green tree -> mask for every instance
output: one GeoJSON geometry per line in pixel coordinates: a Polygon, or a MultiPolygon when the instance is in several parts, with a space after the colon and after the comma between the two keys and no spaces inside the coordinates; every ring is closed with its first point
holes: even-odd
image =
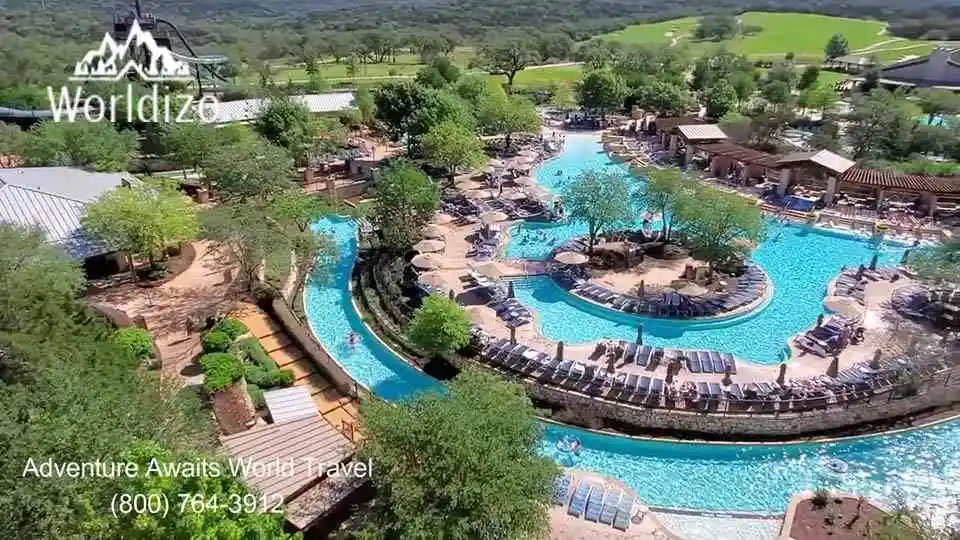
{"type": "Polygon", "coordinates": [[[213,186],[218,195],[227,199],[245,199],[257,197],[267,197],[290,188],[294,185],[290,157],[286,150],[274,145],[259,137],[252,137],[230,145],[222,147],[217,151],[207,155],[201,166],[209,183],[213,186]]]}
{"type": "Polygon", "coordinates": [[[299,232],[304,233],[308,232],[310,225],[322,217],[334,212],[336,205],[327,199],[314,195],[310,195],[299,189],[293,189],[284,192],[274,198],[270,203],[272,214],[279,219],[289,221],[299,232]]]}
{"type": "Polygon", "coordinates": [[[730,75],[727,79],[734,89],[736,93],[738,103],[743,103],[753,95],[757,88],[756,81],[752,73],[743,71],[738,71],[730,75]]]}
{"type": "Polygon", "coordinates": [[[733,15],[709,15],[701,18],[700,22],[694,33],[695,39],[704,40],[722,41],[734,38],[740,32],[740,26],[738,20],[733,15]]]}
{"type": "Polygon", "coordinates": [[[736,105],[738,98],[736,91],[732,85],[725,78],[717,81],[710,87],[706,91],[704,97],[704,103],[707,115],[714,118],[718,118],[722,117],[736,105]]]}
{"type": "Polygon", "coordinates": [[[154,185],[135,185],[131,187],[120,187],[105,193],[87,206],[81,221],[87,232],[107,245],[134,255],[146,256],[152,267],[167,257],[166,248],[197,238],[199,228],[196,207],[190,199],[178,191],[175,185],[160,183],[154,185]]]}
{"type": "Polygon", "coordinates": [[[368,86],[360,85],[355,92],[355,104],[360,113],[362,122],[369,126],[373,125],[376,115],[376,107],[373,95],[368,86]]]}
{"type": "Polygon", "coordinates": [[[521,387],[480,371],[466,370],[451,382],[444,394],[425,393],[399,406],[372,400],[361,405],[361,428],[365,437],[361,455],[370,459],[378,472],[373,480],[380,494],[367,528],[369,535],[381,538],[530,538],[540,538],[548,533],[547,517],[552,481],[559,472],[557,466],[538,452],[542,435],[533,406],[521,387]]]}
{"type": "Polygon", "coordinates": [[[399,161],[392,163],[382,170],[376,185],[376,210],[373,217],[379,226],[383,240],[386,246],[397,249],[404,249],[410,247],[419,239],[420,231],[432,218],[439,206],[440,199],[438,186],[424,173],[408,162],[399,161]]]}
{"type": "Polygon", "coordinates": [[[533,102],[524,96],[516,95],[507,95],[500,86],[490,85],[480,98],[477,114],[479,126],[483,133],[491,135],[495,134],[504,135],[505,146],[509,148],[512,143],[512,134],[525,132],[539,133],[541,125],[539,115],[533,102]]]}
{"type": "Polygon", "coordinates": [[[810,65],[804,69],[800,77],[797,87],[801,90],[805,90],[814,87],[819,79],[820,71],[818,66],[810,65]]]}
{"type": "Polygon", "coordinates": [[[26,163],[31,166],[73,166],[93,169],[103,172],[126,171],[138,147],[135,132],[131,131],[119,132],[106,122],[65,122],[43,121],[29,131],[23,143],[22,154],[26,163]]]}
{"type": "Polygon", "coordinates": [[[477,167],[485,162],[487,158],[481,141],[470,127],[465,127],[450,121],[446,121],[433,127],[422,139],[421,144],[424,157],[430,166],[447,169],[450,181],[453,182],[457,169],[477,167]]]}
{"type": "Polygon", "coordinates": [[[443,88],[449,85],[456,83],[460,76],[460,70],[448,57],[440,56],[435,58],[426,66],[419,71],[416,76],[416,82],[424,86],[435,88],[443,88]]]}
{"type": "Polygon", "coordinates": [[[849,50],[849,45],[845,36],[841,33],[834,33],[831,37],[825,47],[825,55],[828,60],[831,60],[848,54],[849,50]]]}
{"type": "Polygon", "coordinates": [[[508,88],[512,91],[515,75],[528,66],[540,60],[537,51],[536,43],[527,35],[515,35],[501,38],[495,38],[485,42],[478,52],[477,62],[488,71],[493,74],[501,74],[506,76],[508,88]]]}
{"type": "Polygon", "coordinates": [[[776,80],[765,82],[761,90],[763,97],[770,103],[774,105],[785,105],[789,103],[792,96],[791,88],[787,82],[776,80]]]}
{"type": "Polygon", "coordinates": [[[576,106],[576,99],[573,90],[569,84],[557,83],[551,84],[551,92],[550,105],[562,112],[565,112],[572,109],[576,106]]]}
{"type": "Polygon", "coordinates": [[[898,161],[909,157],[912,137],[918,126],[914,118],[917,112],[916,107],[906,99],[901,92],[890,92],[879,87],[866,95],[858,96],[853,99],[851,110],[848,116],[848,126],[845,130],[847,141],[852,149],[854,159],[872,158],[898,161]]]}
{"type": "Polygon", "coordinates": [[[948,284],[953,285],[960,284],[960,240],[953,236],[944,243],[919,249],[910,256],[909,261],[910,267],[915,270],[921,279],[936,285],[948,284]]]}
{"type": "Polygon", "coordinates": [[[673,214],[676,206],[685,192],[691,190],[695,185],[680,169],[672,168],[645,167],[641,173],[646,180],[645,186],[635,193],[638,203],[649,210],[659,213],[662,217],[662,235],[665,240],[669,240],[672,232],[673,214]]]}
{"type": "Polygon", "coordinates": [[[625,175],[617,171],[587,170],[578,175],[565,191],[563,199],[573,220],[585,222],[588,226],[589,242],[589,252],[592,253],[597,237],[601,231],[623,224],[629,220],[631,209],[631,200],[630,179],[625,175]]]}
{"type": "Polygon", "coordinates": [[[410,81],[390,82],[377,87],[373,91],[373,98],[377,118],[383,125],[391,140],[398,141],[407,133],[410,125],[418,111],[422,110],[430,97],[427,89],[410,81]]]}
{"type": "MultiPolygon", "coordinates": [[[[86,284],[80,264],[69,257],[63,250],[49,244],[42,231],[22,229],[8,223],[0,223],[0,332],[15,329],[29,329],[41,334],[47,334],[46,329],[69,326],[70,320],[63,320],[65,314],[72,313],[74,299],[86,284]]],[[[1,376],[4,368],[0,368],[1,376]]]]}
{"type": "Polygon", "coordinates": [[[748,256],[746,245],[759,243],[765,231],[765,226],[759,207],[738,194],[725,192],[709,186],[698,186],[696,190],[684,191],[682,196],[674,204],[674,217],[675,229],[683,234],[695,257],[710,263],[712,267],[738,263],[748,256]]]}
{"type": "Polygon", "coordinates": [[[278,95],[270,98],[263,110],[258,115],[253,124],[254,130],[267,140],[276,145],[286,149],[297,159],[304,158],[312,146],[317,135],[317,127],[308,108],[304,105],[295,101],[291,97],[278,95]]]}
{"type": "Polygon", "coordinates": [[[807,89],[802,93],[798,99],[798,104],[806,108],[814,110],[823,111],[827,109],[839,100],[839,95],[833,89],[828,86],[820,86],[807,89]]]}
{"type": "Polygon", "coordinates": [[[720,119],[719,126],[728,137],[738,142],[745,143],[750,141],[753,135],[753,126],[751,118],[734,111],[735,112],[729,112],[720,119]]]}
{"type": "Polygon", "coordinates": [[[960,114],[960,96],[950,90],[938,89],[920,89],[918,93],[920,107],[923,112],[928,115],[928,124],[933,124],[935,116],[948,116],[960,114]]]}
{"type": "Polygon", "coordinates": [[[577,86],[578,99],[581,105],[586,109],[600,110],[601,116],[605,116],[609,110],[623,107],[623,99],[628,95],[628,90],[622,78],[610,70],[604,71],[594,71],[586,74],[577,86]]]}
{"type": "Polygon", "coordinates": [[[11,155],[18,155],[21,153],[26,135],[18,126],[14,124],[0,123],[0,156],[11,155]]]}
{"type": "Polygon", "coordinates": [[[186,169],[190,168],[199,171],[206,158],[218,149],[223,141],[219,129],[211,125],[192,122],[190,123],[174,123],[166,126],[161,136],[164,145],[169,153],[172,160],[176,165],[184,169],[183,174],[186,180],[186,169]]]}
{"type": "Polygon", "coordinates": [[[651,110],[665,116],[681,116],[695,106],[695,101],[686,84],[681,84],[657,78],[652,78],[644,81],[640,86],[636,88],[631,96],[632,101],[639,107],[646,110],[651,110]]]}
{"type": "Polygon", "coordinates": [[[407,329],[407,335],[411,342],[427,353],[434,356],[453,353],[470,343],[470,320],[464,309],[454,301],[442,295],[433,295],[423,300],[423,305],[415,311],[407,329]]]}

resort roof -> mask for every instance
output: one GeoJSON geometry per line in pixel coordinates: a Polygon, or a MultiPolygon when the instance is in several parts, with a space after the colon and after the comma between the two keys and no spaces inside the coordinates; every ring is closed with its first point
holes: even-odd
{"type": "Polygon", "coordinates": [[[113,251],[88,237],[79,222],[87,204],[105,192],[121,185],[130,185],[134,180],[124,173],[93,173],[69,167],[39,167],[0,169],[0,221],[27,227],[39,228],[50,242],[61,246],[71,257],[82,259],[113,251]]]}
{"type": "Polygon", "coordinates": [[[923,175],[915,175],[883,170],[858,168],[854,167],[845,172],[839,179],[844,182],[882,188],[897,189],[915,192],[922,192],[956,194],[960,194],[960,177],[947,178],[923,175]]]}
{"type": "MultiPolygon", "coordinates": [[[[215,110],[211,111],[214,118],[211,123],[220,124],[239,122],[246,122],[254,119],[267,103],[268,99],[248,99],[242,100],[218,103],[215,110]]],[[[331,93],[291,96],[292,100],[305,106],[313,113],[322,113],[337,112],[354,108],[354,92],[338,92],[331,93]]]]}
{"type": "Polygon", "coordinates": [[[866,56],[850,55],[845,55],[832,59],[831,62],[847,64],[851,64],[865,66],[874,65],[877,63],[866,56]]]}
{"type": "Polygon", "coordinates": [[[712,154],[728,157],[744,163],[758,165],[764,167],[772,168],[776,166],[778,162],[778,157],[733,143],[724,141],[724,142],[709,143],[698,146],[698,149],[705,151],[712,154]]]}
{"type": "Polygon", "coordinates": [[[315,417],[317,413],[317,408],[310,395],[309,391],[304,386],[294,386],[292,387],[268,391],[263,393],[264,400],[273,420],[277,424],[299,419],[315,417]]]}
{"type": "Polygon", "coordinates": [[[726,139],[727,135],[715,124],[700,124],[696,125],[683,125],[677,127],[680,133],[687,141],[712,140],[719,140],[726,139]]]}
{"type": "Polygon", "coordinates": [[[807,162],[817,165],[838,174],[842,174],[855,165],[854,162],[827,150],[821,150],[816,152],[793,153],[782,157],[778,160],[778,165],[784,165],[807,162]]]}
{"type": "Polygon", "coordinates": [[[882,69],[880,77],[882,83],[927,87],[940,87],[952,89],[960,87],[960,49],[950,50],[943,48],[937,48],[930,55],[897,63],[882,69]]]}
{"type": "Polygon", "coordinates": [[[271,424],[222,438],[225,449],[232,457],[245,463],[256,464],[267,470],[244,480],[266,497],[274,500],[278,495],[287,502],[320,481],[318,474],[350,458],[355,450],[353,443],[318,415],[279,424],[271,424]],[[292,470],[277,470],[273,463],[287,464],[292,463],[292,470]]]}
{"type": "Polygon", "coordinates": [[[706,121],[699,117],[690,115],[692,116],[672,117],[656,117],[655,122],[656,126],[659,131],[671,131],[682,125],[706,124],[706,121]]]}

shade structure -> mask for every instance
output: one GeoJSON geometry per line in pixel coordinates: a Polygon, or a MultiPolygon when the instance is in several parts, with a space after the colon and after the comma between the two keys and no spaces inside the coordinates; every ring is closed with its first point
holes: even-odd
{"type": "Polygon", "coordinates": [[[519,191],[510,191],[512,192],[507,192],[503,194],[503,198],[510,200],[521,200],[529,198],[526,193],[519,191]]]}
{"type": "Polygon", "coordinates": [[[488,225],[498,222],[507,220],[509,216],[502,212],[494,211],[492,212],[485,212],[479,216],[481,223],[488,225]]]}
{"type": "Polygon", "coordinates": [[[851,319],[859,319],[865,314],[865,308],[855,300],[849,297],[835,296],[829,296],[824,301],[824,307],[829,311],[851,319]]]}
{"type": "Polygon", "coordinates": [[[477,272],[493,280],[499,280],[504,276],[495,263],[491,262],[476,265],[472,268],[477,272]]]}
{"type": "Polygon", "coordinates": [[[701,286],[695,283],[691,283],[676,292],[688,296],[695,296],[693,297],[702,296],[708,292],[708,290],[701,286]]]}
{"type": "Polygon", "coordinates": [[[586,263],[589,259],[586,255],[576,252],[567,251],[558,253],[554,256],[554,260],[563,264],[574,265],[580,265],[586,263]]]}
{"type": "Polygon", "coordinates": [[[433,288],[446,290],[451,288],[449,284],[442,274],[435,272],[427,272],[420,275],[418,278],[419,283],[433,288]]]}
{"type": "Polygon", "coordinates": [[[433,253],[442,251],[445,247],[445,243],[440,240],[429,240],[423,240],[414,245],[413,249],[421,253],[433,253]]]}
{"type": "Polygon", "coordinates": [[[433,239],[440,238],[444,237],[444,230],[440,227],[436,225],[427,225],[422,229],[422,233],[425,238],[433,239]]]}
{"type": "Polygon", "coordinates": [[[417,268],[427,270],[434,270],[440,268],[442,265],[442,261],[440,257],[434,254],[427,253],[425,254],[420,254],[416,256],[411,260],[411,264],[417,268]]]}

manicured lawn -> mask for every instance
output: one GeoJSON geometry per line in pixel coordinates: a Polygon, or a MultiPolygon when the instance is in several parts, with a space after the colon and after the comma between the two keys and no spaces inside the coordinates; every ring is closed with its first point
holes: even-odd
{"type": "MultiPolygon", "coordinates": [[[[533,69],[527,68],[516,75],[514,82],[514,86],[549,86],[554,83],[570,83],[579,79],[582,72],[582,67],[578,65],[562,66],[533,69]]],[[[489,77],[496,78],[504,83],[507,77],[492,75],[489,77]]]]}
{"type": "MultiPolygon", "coordinates": [[[[782,58],[787,52],[792,52],[798,62],[813,62],[822,60],[824,47],[833,33],[844,33],[852,51],[895,39],[881,33],[886,23],[868,20],[843,18],[812,14],[788,13],[746,12],[739,17],[744,26],[758,26],[763,29],[755,34],[721,42],[699,42],[691,40],[698,23],[698,18],[685,18],[657,23],[630,26],[620,31],[602,35],[601,38],[630,43],[669,43],[673,37],[679,38],[679,42],[690,45],[694,52],[700,52],[721,46],[755,59],[771,59],[782,58]]],[[[925,55],[933,48],[933,42],[909,40],[898,40],[877,47],[876,50],[882,61],[893,61],[907,54],[925,55]],[[903,51],[888,51],[887,49],[912,46],[917,48],[903,51]]]]}
{"type": "Polygon", "coordinates": [[[869,53],[876,55],[879,60],[882,64],[887,64],[894,63],[907,56],[924,56],[930,54],[934,48],[934,44],[930,43],[923,43],[910,46],[910,41],[891,43],[888,47],[881,47],[869,53]],[[908,46],[910,48],[903,48],[908,46]]]}

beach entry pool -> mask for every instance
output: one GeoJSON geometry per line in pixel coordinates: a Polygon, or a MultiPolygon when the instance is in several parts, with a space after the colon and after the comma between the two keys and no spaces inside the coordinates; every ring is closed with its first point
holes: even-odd
{"type": "MultiPolygon", "coordinates": [[[[766,240],[753,252],[753,260],[760,264],[773,282],[774,295],[767,305],[747,315],[709,322],[667,320],[629,315],[598,307],[573,296],[557,286],[548,278],[532,278],[515,281],[517,297],[535,312],[541,333],[548,338],[572,344],[590,342],[605,338],[635,339],[637,325],[643,323],[645,338],[649,345],[712,350],[732,353],[738,357],[761,364],[779,363],[787,358],[786,343],[791,336],[808,328],[823,311],[822,303],[829,281],[837,276],[842,266],[854,267],[869,263],[874,254],[878,255],[880,264],[899,262],[904,248],[889,244],[879,244],[851,235],[770,221],[766,240]]],[[[568,181],[581,171],[593,168],[625,168],[607,157],[597,136],[569,136],[563,154],[546,162],[537,172],[537,182],[558,194],[568,181]]],[[[553,247],[567,239],[587,233],[582,223],[567,224],[523,224],[515,228],[505,254],[507,258],[547,259],[553,247]]]]}
{"type": "MultiPolygon", "coordinates": [[[[724,445],[651,442],[615,436],[600,435],[569,427],[546,424],[542,451],[563,465],[589,470],[623,480],[651,506],[782,514],[792,492],[819,487],[837,487],[893,503],[901,494],[912,503],[951,510],[960,494],[960,422],[955,421],[898,435],[881,436],[836,443],[791,445],[724,445]],[[561,451],[556,444],[566,437],[574,437],[582,441],[578,455],[561,451]],[[847,472],[837,475],[824,465],[828,457],[844,460],[847,472]]],[[[310,326],[318,341],[355,379],[377,395],[388,400],[402,400],[423,391],[440,391],[442,385],[409,365],[385,347],[363,325],[351,301],[350,277],[357,251],[354,222],[341,219],[324,219],[313,226],[315,231],[330,234],[341,251],[330,281],[309,281],[303,295],[310,326]],[[353,349],[346,343],[346,335],[352,330],[362,337],[353,349]]]]}

